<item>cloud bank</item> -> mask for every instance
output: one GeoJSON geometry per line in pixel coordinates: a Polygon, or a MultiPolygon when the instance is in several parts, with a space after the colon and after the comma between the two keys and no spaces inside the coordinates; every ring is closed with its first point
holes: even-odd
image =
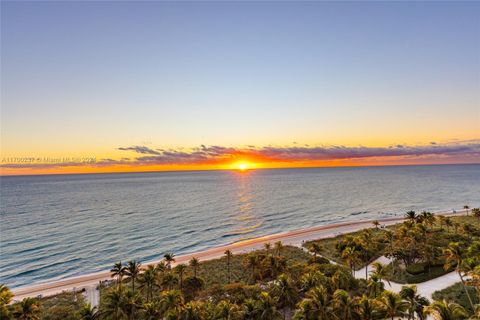
{"type": "Polygon", "coordinates": [[[268,146],[258,147],[250,145],[245,147],[208,146],[204,145],[187,150],[181,149],[165,149],[140,146],[118,147],[119,160],[111,159],[101,159],[93,163],[76,162],[58,163],[1,163],[0,167],[13,169],[32,168],[78,167],[83,166],[100,167],[126,165],[131,166],[154,165],[181,165],[226,164],[242,160],[246,160],[258,163],[276,163],[315,162],[350,159],[359,161],[381,159],[391,160],[408,158],[412,160],[426,158],[442,160],[446,158],[465,159],[480,159],[480,140],[472,140],[446,143],[431,142],[426,145],[411,146],[398,144],[386,147],[346,146],[312,146],[308,145],[298,146],[268,146]]]}
{"type": "Polygon", "coordinates": [[[261,162],[268,162],[272,161],[283,162],[330,160],[354,159],[386,157],[402,157],[447,156],[457,155],[480,156],[480,141],[470,141],[445,144],[440,144],[433,142],[427,145],[415,146],[398,145],[386,147],[371,147],[359,146],[355,147],[339,146],[294,146],[282,147],[272,146],[258,147],[250,146],[243,148],[236,148],[220,146],[202,146],[186,151],[171,149],[151,149],[147,152],[144,146],[135,146],[127,148],[119,148],[119,150],[129,150],[143,155],[136,158],[136,161],[144,163],[171,164],[190,164],[210,162],[215,163],[246,158],[261,162]]]}

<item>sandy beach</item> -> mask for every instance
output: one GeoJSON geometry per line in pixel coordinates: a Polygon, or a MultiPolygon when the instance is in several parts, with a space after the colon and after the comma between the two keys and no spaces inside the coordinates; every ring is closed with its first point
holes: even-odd
{"type": "MultiPolygon", "coordinates": [[[[302,242],[315,239],[333,237],[341,234],[353,232],[366,228],[373,228],[372,220],[364,220],[360,221],[351,221],[319,226],[260,237],[213,248],[199,252],[174,257],[177,261],[173,264],[186,263],[193,257],[195,257],[202,261],[218,258],[223,256],[226,250],[230,250],[234,253],[242,253],[262,248],[265,243],[272,243],[279,241],[286,245],[301,246],[302,242]]],[[[95,273],[46,282],[26,287],[17,288],[12,290],[15,296],[13,301],[18,301],[27,297],[48,296],[57,294],[65,291],[80,290],[84,289],[88,291],[97,286],[100,281],[111,280],[110,271],[103,271],[95,273]]],[[[403,215],[385,219],[379,219],[380,224],[386,226],[395,224],[404,220],[403,215]]],[[[455,213],[447,212],[436,213],[436,215],[460,215],[466,212],[463,210],[459,210],[455,213]]],[[[160,262],[161,260],[143,263],[143,267],[160,262]]]]}

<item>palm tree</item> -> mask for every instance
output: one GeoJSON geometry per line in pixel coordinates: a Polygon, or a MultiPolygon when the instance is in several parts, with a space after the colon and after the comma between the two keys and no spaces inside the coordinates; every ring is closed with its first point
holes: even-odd
{"type": "Polygon", "coordinates": [[[257,312],[257,308],[255,299],[249,298],[243,302],[243,314],[244,320],[254,320],[256,316],[257,312]]]}
{"type": "Polygon", "coordinates": [[[407,211],[405,215],[405,219],[406,219],[412,223],[415,223],[418,217],[417,216],[416,212],[412,210],[408,211],[407,211]]]}
{"type": "Polygon", "coordinates": [[[175,271],[178,273],[179,277],[180,290],[184,289],[183,288],[183,277],[185,272],[187,268],[188,267],[184,264],[179,264],[175,267],[175,271]]]}
{"type": "Polygon", "coordinates": [[[157,265],[155,265],[156,272],[160,274],[163,274],[167,269],[166,265],[164,261],[160,261],[157,265]]]}
{"type": "Polygon", "coordinates": [[[355,318],[356,301],[350,297],[347,291],[341,289],[337,289],[334,293],[332,297],[333,297],[333,304],[335,308],[338,317],[343,320],[354,320],[355,318]]]}
{"type": "Polygon", "coordinates": [[[429,226],[432,227],[435,221],[435,216],[430,212],[426,211],[422,211],[420,215],[421,218],[424,223],[429,226]]]}
{"type": "Polygon", "coordinates": [[[0,284],[0,319],[10,319],[10,311],[8,306],[9,306],[11,302],[14,295],[13,294],[7,286],[3,284],[0,284]]]}
{"type": "Polygon", "coordinates": [[[175,261],[175,255],[172,253],[166,253],[164,256],[164,258],[166,265],[167,270],[171,270],[172,263],[176,262],[175,261]]]}
{"type": "Polygon", "coordinates": [[[392,259],[396,256],[394,255],[395,251],[395,245],[394,247],[395,241],[395,235],[392,231],[388,230],[385,230],[384,237],[386,242],[388,242],[388,248],[386,248],[386,256],[390,258],[391,258],[390,265],[392,269],[392,273],[395,274],[395,268],[394,259],[392,259]]]}
{"type": "Polygon", "coordinates": [[[445,224],[445,219],[446,217],[442,215],[438,215],[437,218],[441,228],[443,228],[444,222],[445,224]]]}
{"type": "Polygon", "coordinates": [[[215,309],[215,319],[230,320],[241,319],[241,311],[238,305],[235,304],[225,300],[221,300],[216,306],[215,309]]]}
{"type": "Polygon", "coordinates": [[[417,287],[414,285],[410,286],[403,286],[399,294],[401,298],[405,300],[408,304],[408,319],[415,319],[415,313],[423,315],[424,306],[425,307],[429,305],[429,300],[417,294],[417,287]]]}
{"type": "Polygon", "coordinates": [[[187,303],[186,303],[184,307],[181,312],[181,314],[179,318],[181,320],[201,320],[205,319],[203,310],[203,306],[202,302],[196,301],[191,301],[187,303]]]}
{"type": "Polygon", "coordinates": [[[473,319],[480,319],[480,304],[477,304],[475,309],[474,312],[473,319]]]}
{"type": "Polygon", "coordinates": [[[147,320],[155,320],[162,319],[161,309],[159,303],[160,302],[153,300],[155,301],[144,303],[142,306],[142,319],[147,320]]]}
{"type": "Polygon", "coordinates": [[[332,275],[330,280],[332,285],[332,289],[347,289],[349,288],[352,276],[351,273],[344,272],[343,270],[338,270],[332,275]]]}
{"type": "Polygon", "coordinates": [[[367,239],[363,239],[360,241],[361,245],[359,247],[359,256],[364,264],[365,264],[365,280],[369,279],[368,278],[368,266],[371,259],[371,247],[370,249],[371,236],[367,236],[369,237],[367,239]]]}
{"type": "Polygon", "coordinates": [[[141,263],[136,261],[137,260],[132,260],[130,261],[129,261],[125,269],[125,275],[129,277],[131,277],[130,278],[132,282],[132,291],[135,292],[135,281],[138,277],[140,273],[140,271],[141,263]]]}
{"type": "Polygon", "coordinates": [[[461,229],[462,231],[468,238],[470,240],[472,239],[472,235],[476,230],[476,229],[473,225],[469,223],[466,223],[462,225],[461,229]]]}
{"type": "Polygon", "coordinates": [[[274,283],[273,290],[274,295],[278,298],[279,307],[283,309],[283,318],[286,319],[286,314],[287,308],[291,308],[296,304],[298,297],[297,290],[293,284],[290,278],[284,274],[281,274],[278,278],[274,283]]]}
{"type": "MultiPolygon", "coordinates": [[[[264,268],[264,272],[266,271],[270,272],[271,277],[275,279],[278,274],[278,273],[283,271],[286,266],[286,261],[281,256],[277,256],[269,255],[268,256],[264,258],[261,262],[262,267],[264,268]]],[[[260,260],[259,263],[260,265],[260,260]]]]}
{"type": "Polygon", "coordinates": [[[21,302],[17,304],[17,308],[13,313],[15,319],[22,320],[38,320],[40,319],[39,314],[39,303],[36,299],[28,297],[29,298],[24,298],[21,302]]]}
{"type": "Polygon", "coordinates": [[[141,299],[139,295],[134,291],[127,291],[123,293],[122,301],[122,305],[123,313],[126,314],[129,320],[135,320],[137,317],[137,311],[141,306],[141,299]]]}
{"type": "Polygon", "coordinates": [[[300,280],[301,286],[301,290],[302,292],[306,292],[314,287],[324,284],[326,284],[330,279],[326,277],[323,273],[317,270],[313,270],[305,273],[301,276],[300,280]]]}
{"type": "Polygon", "coordinates": [[[435,301],[431,306],[427,307],[427,313],[432,315],[437,320],[457,320],[464,319],[468,316],[467,313],[463,307],[456,303],[445,300],[440,301],[435,301]]]}
{"type": "Polygon", "coordinates": [[[102,312],[111,316],[113,320],[118,320],[123,319],[128,316],[128,309],[126,313],[125,302],[125,291],[120,288],[110,291],[106,296],[106,301],[102,306],[102,312]]]}
{"type": "Polygon", "coordinates": [[[395,317],[403,317],[407,308],[407,304],[401,298],[398,294],[389,291],[385,291],[382,296],[379,300],[380,305],[387,316],[394,320],[395,317]]]}
{"type": "Polygon", "coordinates": [[[317,260],[317,255],[321,254],[322,248],[318,243],[314,242],[313,242],[309,244],[308,249],[314,256],[314,261],[316,264],[317,260]]]}
{"type": "Polygon", "coordinates": [[[471,208],[467,205],[464,205],[463,208],[464,209],[466,210],[466,214],[468,217],[469,211],[468,209],[471,208]]]}
{"type": "Polygon", "coordinates": [[[98,311],[97,307],[92,307],[91,304],[87,303],[88,304],[85,304],[79,312],[80,316],[80,319],[85,320],[96,320],[100,318],[100,314],[98,311]]]}
{"type": "Polygon", "coordinates": [[[259,265],[259,259],[257,255],[253,253],[249,253],[244,259],[243,263],[245,268],[247,269],[251,269],[251,278],[253,283],[255,283],[256,275],[256,269],[259,265]]]}
{"type": "Polygon", "coordinates": [[[344,259],[347,263],[350,268],[352,275],[355,275],[355,268],[357,261],[358,263],[359,257],[358,259],[359,253],[354,246],[353,247],[347,246],[342,252],[342,259],[344,259]]]}
{"type": "Polygon", "coordinates": [[[299,303],[298,308],[294,315],[292,319],[295,320],[312,320],[323,319],[318,316],[318,312],[316,308],[316,307],[311,299],[304,299],[299,303]]]}
{"type": "Polygon", "coordinates": [[[384,284],[381,280],[376,274],[372,274],[368,280],[367,281],[367,287],[369,294],[375,298],[377,297],[378,293],[380,293],[384,291],[384,284]]]}
{"type": "Polygon", "coordinates": [[[468,299],[473,311],[474,305],[471,298],[469,293],[466,287],[465,281],[462,274],[463,258],[464,253],[460,243],[456,242],[451,242],[448,247],[443,250],[444,255],[446,260],[444,268],[447,270],[454,266],[455,266],[458,274],[462,283],[464,290],[468,298],[468,299]]]}
{"type": "Polygon", "coordinates": [[[425,244],[421,250],[421,253],[426,264],[428,269],[428,273],[430,276],[431,272],[431,267],[435,260],[438,256],[439,252],[439,248],[433,245],[427,244],[426,246],[425,244]]]}
{"type": "Polygon", "coordinates": [[[161,292],[160,303],[160,309],[164,315],[168,315],[172,316],[176,319],[181,312],[184,304],[184,301],[180,291],[176,290],[170,290],[161,292]]]}
{"type": "Polygon", "coordinates": [[[264,243],[264,247],[267,255],[270,253],[271,247],[271,243],[267,242],[269,243],[264,243]]]}
{"type": "Polygon", "coordinates": [[[118,287],[121,287],[122,280],[124,275],[125,275],[125,270],[126,270],[125,266],[123,266],[122,262],[117,262],[119,263],[115,263],[112,269],[110,270],[112,278],[117,277],[117,281],[118,287]]]}
{"type": "Polygon", "coordinates": [[[316,317],[315,319],[327,320],[333,318],[332,300],[330,295],[329,295],[328,291],[324,286],[320,285],[320,286],[315,287],[308,291],[306,295],[307,299],[311,300],[316,317]]]}
{"type": "Polygon", "coordinates": [[[230,271],[231,260],[233,256],[232,252],[230,250],[226,250],[224,253],[226,257],[227,267],[227,271],[228,283],[232,282],[231,281],[231,269],[230,271]]]}
{"type": "Polygon", "coordinates": [[[452,223],[454,228],[455,233],[457,233],[458,227],[460,227],[460,223],[454,222],[452,223]]]}
{"type": "Polygon", "coordinates": [[[372,263],[372,266],[374,270],[372,277],[374,275],[379,278],[378,279],[382,280],[386,280],[389,285],[391,285],[389,280],[388,279],[388,271],[386,267],[381,263],[377,261],[377,262],[372,263]]]}
{"type": "Polygon", "coordinates": [[[155,266],[151,265],[149,265],[147,269],[139,276],[139,288],[146,293],[147,301],[148,303],[153,297],[153,292],[154,288],[156,285],[157,274],[157,270],[155,266]]]}
{"type": "Polygon", "coordinates": [[[378,220],[374,220],[372,223],[375,227],[377,230],[379,228],[380,222],[378,220]]]}
{"type": "Polygon", "coordinates": [[[357,316],[359,320],[373,320],[380,319],[381,315],[381,313],[379,309],[378,304],[375,299],[371,299],[365,295],[364,295],[360,298],[356,298],[355,309],[355,313],[357,316]]]}
{"type": "Polygon", "coordinates": [[[281,255],[283,249],[283,245],[281,241],[278,241],[274,243],[275,252],[277,256],[281,255]]]}
{"type": "Polygon", "coordinates": [[[277,310],[276,305],[276,301],[266,292],[261,292],[258,300],[256,304],[257,304],[257,319],[260,320],[271,320],[282,319],[282,314],[277,310]]]}
{"type": "Polygon", "coordinates": [[[172,290],[174,286],[178,283],[178,278],[173,274],[169,272],[169,273],[164,274],[161,279],[161,284],[162,288],[170,290],[172,290]]]}
{"type": "Polygon", "coordinates": [[[474,208],[471,210],[473,215],[477,218],[478,218],[478,222],[480,225],[480,208],[474,208]]]}
{"type": "Polygon", "coordinates": [[[194,257],[190,260],[189,264],[191,268],[192,267],[193,269],[194,277],[197,277],[197,271],[200,265],[200,263],[198,259],[194,257]]]}
{"type": "Polygon", "coordinates": [[[451,226],[453,226],[453,222],[449,217],[445,217],[444,222],[447,228],[447,232],[449,232],[451,226]]]}

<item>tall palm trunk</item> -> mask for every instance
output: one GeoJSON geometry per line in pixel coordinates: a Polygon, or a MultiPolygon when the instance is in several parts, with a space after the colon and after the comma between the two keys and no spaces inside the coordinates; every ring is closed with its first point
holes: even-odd
{"type": "Polygon", "coordinates": [[[463,276],[462,276],[460,271],[458,271],[459,276],[461,280],[464,290],[468,298],[470,305],[473,310],[475,310],[475,308],[470,295],[467,289],[467,287],[463,278],[463,276]]]}
{"type": "Polygon", "coordinates": [[[230,260],[228,257],[227,266],[228,282],[229,283],[231,283],[231,279],[230,268],[230,260]]]}

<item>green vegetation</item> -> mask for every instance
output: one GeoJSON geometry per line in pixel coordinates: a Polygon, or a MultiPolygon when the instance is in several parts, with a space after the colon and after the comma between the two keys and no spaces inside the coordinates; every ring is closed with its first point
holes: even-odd
{"type": "MultiPolygon", "coordinates": [[[[452,301],[460,305],[469,312],[472,313],[474,311],[470,305],[467,295],[465,291],[461,282],[459,282],[449,287],[439,291],[436,291],[433,295],[433,300],[445,300],[452,301]]],[[[480,304],[480,299],[476,293],[476,289],[471,286],[466,288],[473,300],[473,304],[480,304]]]]}
{"type": "Polygon", "coordinates": [[[405,284],[409,283],[411,284],[424,282],[441,276],[453,270],[451,269],[445,269],[443,265],[439,265],[431,266],[429,272],[427,266],[423,263],[414,264],[406,268],[402,268],[399,262],[395,262],[386,266],[387,271],[384,279],[390,281],[398,283],[405,284]]]}
{"type": "Polygon", "coordinates": [[[349,265],[353,273],[383,255],[394,261],[386,267],[384,279],[400,283],[420,283],[438,277],[455,269],[455,261],[450,265],[446,267],[444,252],[452,242],[465,244],[480,240],[480,214],[478,208],[471,209],[472,215],[452,217],[437,216],[425,211],[420,214],[410,211],[405,214],[406,221],[383,229],[378,227],[378,221],[372,221],[372,229],[366,229],[352,233],[340,235],[335,237],[306,242],[303,246],[310,249],[313,245],[321,249],[317,252],[322,256],[338,263],[343,263],[349,265]]]}
{"type": "Polygon", "coordinates": [[[330,239],[307,242],[305,246],[310,253],[297,247],[266,244],[264,249],[236,255],[227,250],[222,258],[202,262],[195,258],[184,264],[175,264],[175,255],[169,252],[159,264],[144,267],[137,261],[114,264],[111,270],[112,282],[100,286],[100,304],[98,309],[87,306],[81,294],[68,293],[40,300],[27,298],[10,306],[12,295],[6,286],[0,286],[0,319],[80,319],[119,320],[129,319],[232,320],[238,319],[267,320],[279,319],[314,320],[343,319],[347,320],[406,319],[424,319],[428,313],[440,320],[449,319],[479,319],[473,314],[479,311],[480,277],[480,228],[472,223],[478,223],[477,210],[473,208],[469,217],[437,218],[426,212],[419,215],[411,211],[406,214],[406,222],[384,229],[374,222],[374,228],[330,239]],[[432,304],[417,292],[415,285],[404,286],[399,293],[387,291],[382,280],[412,282],[430,279],[453,269],[463,281],[455,286],[436,293],[432,304]],[[365,273],[365,279],[356,279],[354,275],[357,269],[383,255],[390,257],[393,261],[389,266],[374,262],[371,274],[365,273]],[[332,265],[326,257],[341,263],[332,265]]]}
{"type": "MultiPolygon", "coordinates": [[[[245,267],[245,259],[249,257],[250,254],[237,254],[230,257],[230,282],[227,264],[227,255],[220,259],[217,259],[201,262],[197,272],[199,277],[203,279],[207,287],[214,285],[222,285],[230,283],[247,283],[251,282],[251,274],[245,267]]],[[[299,263],[306,263],[311,258],[309,254],[299,248],[291,246],[283,246],[281,249],[281,255],[285,261],[280,261],[280,263],[286,263],[287,268],[299,263]]],[[[266,250],[260,250],[255,252],[255,255],[259,257],[264,257],[268,255],[266,250]]],[[[193,270],[189,267],[188,274],[193,276],[193,270]]]]}

